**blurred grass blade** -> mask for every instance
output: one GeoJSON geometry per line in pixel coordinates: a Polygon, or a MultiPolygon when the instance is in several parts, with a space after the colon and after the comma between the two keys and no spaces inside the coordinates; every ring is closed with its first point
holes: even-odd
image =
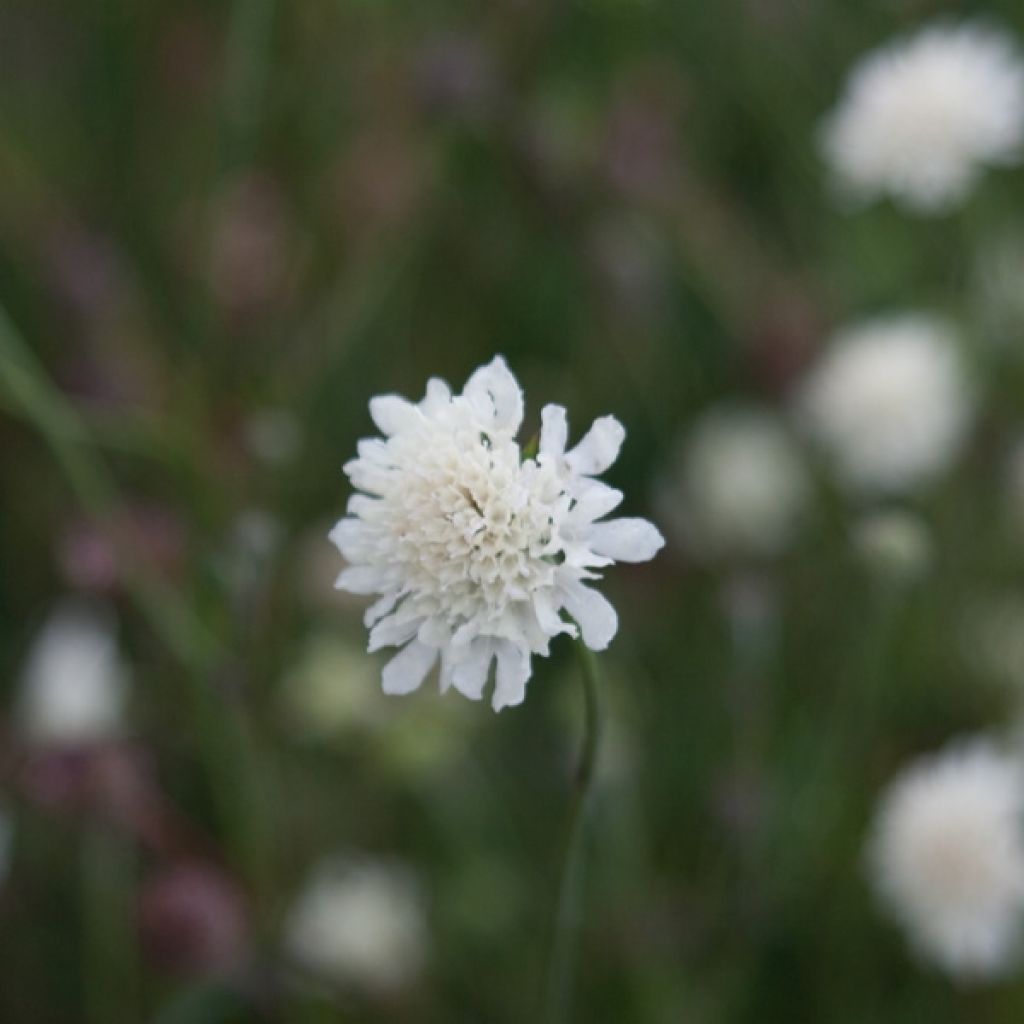
{"type": "Polygon", "coordinates": [[[222,167],[234,167],[251,161],[255,135],[266,96],[275,0],[239,0],[233,6],[226,45],[223,103],[223,138],[222,167]]]}
{"type": "Polygon", "coordinates": [[[47,444],[85,511],[108,529],[109,536],[124,564],[129,588],[153,628],[177,658],[190,667],[207,664],[216,649],[213,638],[175,593],[144,571],[132,538],[121,531],[111,529],[111,518],[119,503],[117,492],[102,461],[94,450],[83,422],[71,404],[57,389],[4,310],[0,306],[0,386],[7,398],[37,430],[47,444]]]}

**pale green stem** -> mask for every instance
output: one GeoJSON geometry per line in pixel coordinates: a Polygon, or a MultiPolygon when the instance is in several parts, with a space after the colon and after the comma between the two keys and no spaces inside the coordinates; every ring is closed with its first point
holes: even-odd
{"type": "Polygon", "coordinates": [[[581,661],[584,702],[584,730],[580,756],[571,794],[561,876],[557,899],[547,983],[544,1019],[550,1024],[559,1024],[568,1020],[571,1012],[575,970],[582,913],[585,851],[589,813],[599,747],[602,720],[599,699],[599,675],[596,656],[579,640],[577,646],[581,661]]]}

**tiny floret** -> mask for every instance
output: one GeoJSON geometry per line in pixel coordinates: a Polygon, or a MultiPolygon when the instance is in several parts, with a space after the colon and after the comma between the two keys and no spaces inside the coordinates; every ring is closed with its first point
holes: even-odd
{"type": "Polygon", "coordinates": [[[1013,40],[1004,32],[982,24],[939,23],[887,44],[863,58],[850,74],[841,100],[823,125],[822,151],[842,189],[855,199],[870,200],[885,195],[917,213],[941,213],[967,197],[984,167],[1019,163],[1024,137],[1024,60],[1013,40]]]}
{"type": "Polygon", "coordinates": [[[998,975],[1014,965],[1024,908],[1024,850],[1021,815],[1024,805],[1024,777],[1020,763],[985,740],[974,740],[915,763],[892,783],[879,808],[869,846],[869,861],[878,895],[923,957],[956,976],[967,979],[998,975]]]}
{"type": "Polygon", "coordinates": [[[914,313],[871,321],[844,331],[835,337],[806,381],[800,399],[803,422],[832,463],[840,482],[852,491],[873,495],[909,493],[941,474],[961,450],[972,415],[972,395],[952,327],[939,318],[914,313]]]}
{"type": "Polygon", "coordinates": [[[553,404],[543,408],[537,453],[527,458],[516,440],[523,416],[523,393],[501,356],[473,373],[458,396],[440,379],[429,380],[424,398],[418,404],[390,395],[372,399],[369,412],[384,437],[360,441],[356,458],[343,467],[357,492],[330,537],[348,563],[336,583],[348,592],[379,597],[366,613],[370,652],[389,646],[401,649],[383,668],[383,689],[390,694],[413,692],[439,661],[441,692],[453,688],[471,699],[480,699],[495,663],[494,709],[521,703],[534,654],[547,655],[551,639],[561,633],[578,636],[594,651],[607,648],[618,627],[613,606],[588,583],[614,561],[639,562],[650,560],[665,542],[651,522],[636,518],[603,519],[621,502],[622,493],[595,479],[615,461],[626,431],[611,415],[599,418],[576,446],[567,451],[568,429],[566,409],[553,404]]]}

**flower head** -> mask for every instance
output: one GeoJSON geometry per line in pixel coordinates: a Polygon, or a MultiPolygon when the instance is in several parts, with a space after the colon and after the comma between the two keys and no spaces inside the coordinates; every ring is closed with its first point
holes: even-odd
{"type": "Polygon", "coordinates": [[[983,166],[1017,163],[1024,138],[1024,60],[1007,34],[980,24],[935,24],[908,38],[895,40],[863,58],[850,75],[842,99],[824,125],[822,144],[826,159],[842,185],[857,198],[871,199],[884,194],[922,214],[951,208],[968,194],[983,166]]]}
{"type": "Polygon", "coordinates": [[[920,953],[954,974],[970,977],[996,974],[1010,965],[1019,935],[1024,905],[1024,834],[1021,829],[1024,806],[1024,777],[1020,763],[981,740],[952,747],[936,756],[922,759],[897,778],[881,801],[869,847],[870,863],[878,893],[906,930],[920,953]]]}
{"type": "Polygon", "coordinates": [[[292,908],[285,925],[285,944],[290,957],[303,968],[328,980],[382,994],[398,990],[412,982],[421,969],[425,954],[427,928],[420,890],[415,878],[402,866],[384,861],[353,861],[337,858],[322,863],[315,871],[292,908]]]}
{"type": "Polygon", "coordinates": [[[627,518],[598,522],[620,503],[622,493],[594,479],[614,462],[626,433],[612,416],[599,418],[579,444],[567,453],[567,417],[561,406],[544,407],[537,455],[525,458],[516,438],[523,416],[523,392],[500,356],[471,375],[461,395],[453,395],[444,381],[430,379],[424,399],[415,404],[394,395],[371,400],[370,413],[385,438],[360,441],[357,457],[344,468],[359,493],[350,498],[347,513],[330,535],[349,565],[338,577],[337,586],[354,593],[380,595],[366,614],[371,651],[394,645],[402,648],[383,669],[384,692],[403,695],[416,689],[439,659],[441,691],[452,687],[472,699],[480,699],[494,661],[497,667],[493,703],[495,710],[523,701],[533,654],[547,655],[552,636],[578,633],[592,650],[605,649],[617,630],[617,615],[608,600],[583,582],[599,578],[597,570],[616,562],[649,560],[664,543],[657,529],[645,520],[627,518]],[[576,622],[562,619],[564,609],[576,622]]]}
{"type": "Polygon", "coordinates": [[[841,481],[853,491],[875,494],[907,492],[939,475],[959,452],[971,418],[971,395],[952,329],[941,319],[910,314],[871,321],[839,333],[805,383],[801,399],[805,424],[831,458],[841,481]]]}
{"type": "Polygon", "coordinates": [[[693,550],[717,555],[774,556],[786,548],[802,522],[810,495],[808,476],[795,442],[776,417],[756,408],[737,407],[714,408],[700,419],[680,451],[677,472],[669,479],[661,495],[660,505],[665,522],[673,526],[684,544],[693,550]]]}

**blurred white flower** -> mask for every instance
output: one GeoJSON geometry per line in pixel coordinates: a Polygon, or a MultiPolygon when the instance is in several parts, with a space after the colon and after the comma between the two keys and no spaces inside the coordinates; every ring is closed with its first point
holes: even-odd
{"type": "Polygon", "coordinates": [[[582,581],[600,578],[594,570],[618,562],[650,560],[664,542],[656,528],[646,520],[626,518],[596,522],[617,506],[623,494],[593,478],[613,464],[626,433],[612,416],[600,417],[580,443],[566,454],[567,422],[565,409],[551,404],[543,409],[538,455],[525,458],[515,438],[523,416],[523,392],[500,356],[471,375],[461,395],[453,396],[444,381],[430,379],[425,398],[416,405],[394,395],[373,398],[369,411],[385,438],[360,441],[357,458],[344,466],[353,486],[364,493],[354,495],[330,537],[349,563],[336,585],[353,593],[381,595],[366,614],[371,652],[390,645],[403,648],[383,669],[384,692],[401,695],[417,689],[440,657],[440,686],[479,700],[496,660],[495,710],[523,701],[533,654],[547,655],[552,636],[579,633],[594,651],[606,648],[618,628],[612,604],[582,581]],[[576,624],[560,617],[564,608],[576,624]]]}
{"type": "Polygon", "coordinates": [[[1024,776],[1021,764],[984,740],[974,740],[918,761],[893,782],[880,803],[869,847],[870,863],[878,893],[921,955],[953,974],[965,978],[997,975],[1012,965],[1024,910],[1024,839],[1021,816],[1024,805],[1024,776]]]}
{"type": "Polygon", "coordinates": [[[286,463],[295,457],[302,445],[302,429],[297,419],[288,410],[269,407],[256,410],[243,424],[244,441],[249,451],[258,458],[268,464],[277,465],[286,463]]]}
{"type": "Polygon", "coordinates": [[[283,710],[290,725],[304,737],[323,740],[334,738],[348,730],[374,728],[381,720],[383,709],[381,705],[385,698],[372,686],[377,674],[362,648],[331,632],[320,631],[310,637],[295,663],[288,672],[281,689],[283,710]]]}
{"type": "Polygon", "coordinates": [[[22,675],[18,719],[21,731],[30,741],[41,744],[72,745],[100,742],[116,736],[122,730],[128,673],[119,655],[113,616],[99,606],[69,601],[56,608],[33,643],[22,675]]]}
{"type": "Polygon", "coordinates": [[[333,983],[361,988],[375,994],[385,994],[402,989],[415,981],[425,959],[427,928],[420,889],[414,877],[403,867],[384,861],[352,861],[340,858],[327,861],[317,868],[293,906],[286,921],[284,939],[287,952],[298,966],[333,983]]]}
{"type": "Polygon", "coordinates": [[[905,493],[931,480],[948,467],[962,447],[972,415],[971,389],[957,349],[954,331],[944,320],[920,314],[908,314],[869,321],[837,335],[805,382],[799,403],[805,425],[831,458],[839,478],[851,490],[868,494],[905,493]]]}
{"type": "Polygon", "coordinates": [[[793,539],[804,518],[810,495],[808,478],[796,444],[776,417],[762,410],[729,405],[704,414],[678,450],[676,464],[661,489],[658,499],[659,512],[682,545],[699,555],[773,556],[781,552],[793,539]]]}
{"type": "Polygon", "coordinates": [[[1014,443],[1007,458],[1004,477],[1003,511],[1008,532],[1014,541],[1024,544],[1024,437],[1014,443]]]}
{"type": "Polygon", "coordinates": [[[1024,135],[1024,61],[1010,35],[982,24],[941,23],[929,26],[908,38],[896,39],[864,57],[848,77],[843,96],[822,127],[822,151],[839,183],[854,199],[869,200],[886,194],[918,213],[935,213],[953,207],[970,192],[983,167],[1019,163],[1024,135]]]}
{"type": "Polygon", "coordinates": [[[980,671],[996,682],[1014,689],[1024,689],[1024,597],[1012,589],[1003,593],[997,592],[975,597],[967,603],[960,629],[961,644],[966,664],[972,671],[980,671]]]}
{"type": "Polygon", "coordinates": [[[1024,289],[1019,285],[1024,277],[1024,225],[1017,222],[991,235],[985,235],[980,239],[973,257],[970,282],[974,311],[994,349],[1003,354],[1016,353],[1018,340],[1024,329],[1024,289]]]}
{"type": "Polygon", "coordinates": [[[923,577],[929,569],[932,553],[932,541],[927,526],[918,516],[900,509],[889,509],[869,513],[856,523],[852,532],[852,542],[857,553],[873,574],[883,581],[900,584],[911,583],[923,577]]]}

